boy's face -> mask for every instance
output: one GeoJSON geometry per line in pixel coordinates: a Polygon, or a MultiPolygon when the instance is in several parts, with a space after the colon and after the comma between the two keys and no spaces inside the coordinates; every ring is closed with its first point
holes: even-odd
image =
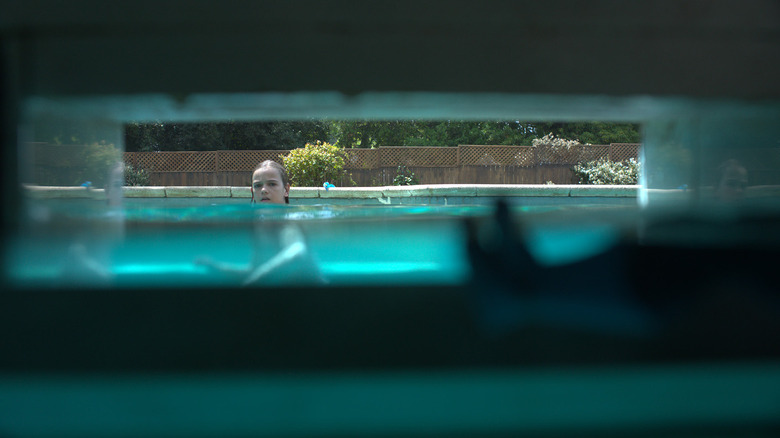
{"type": "Polygon", "coordinates": [[[733,167],[726,170],[723,178],[720,182],[718,189],[718,194],[721,199],[727,201],[736,201],[742,199],[748,182],[747,172],[744,168],[738,167],[733,167]]]}
{"type": "Polygon", "coordinates": [[[269,167],[264,167],[256,170],[253,174],[252,183],[252,191],[255,202],[261,203],[264,202],[281,204],[285,204],[285,197],[288,196],[289,189],[289,185],[285,186],[282,181],[280,172],[276,169],[269,167]]]}

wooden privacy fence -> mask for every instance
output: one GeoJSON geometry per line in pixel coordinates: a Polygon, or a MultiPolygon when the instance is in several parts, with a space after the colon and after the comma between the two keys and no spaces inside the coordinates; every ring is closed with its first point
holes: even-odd
{"type": "MultiPolygon", "coordinates": [[[[609,145],[580,145],[570,149],[556,150],[544,147],[521,146],[465,145],[454,147],[432,147],[386,146],[373,149],[346,149],[348,159],[345,166],[358,186],[372,186],[391,185],[399,166],[405,166],[414,173],[421,184],[541,184],[549,181],[559,184],[571,183],[573,175],[571,168],[576,163],[601,159],[620,161],[638,157],[639,144],[614,143],[609,145]]],[[[287,154],[289,150],[244,150],[238,151],[142,152],[125,152],[124,159],[127,164],[150,171],[152,185],[171,186],[249,186],[251,181],[251,171],[263,160],[282,161],[280,157],[287,154]]],[[[338,181],[338,185],[347,185],[348,181],[338,181]]]]}

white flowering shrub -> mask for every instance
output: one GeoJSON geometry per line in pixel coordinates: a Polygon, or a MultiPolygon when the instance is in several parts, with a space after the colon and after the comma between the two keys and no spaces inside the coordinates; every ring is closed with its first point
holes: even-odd
{"type": "Polygon", "coordinates": [[[640,164],[636,159],[632,158],[622,162],[615,162],[604,159],[584,163],[580,163],[574,166],[572,170],[579,184],[616,185],[634,185],[638,183],[640,164]]]}
{"type": "Polygon", "coordinates": [[[556,163],[567,162],[571,163],[571,157],[579,152],[577,148],[582,144],[577,140],[572,140],[555,137],[554,134],[550,133],[541,138],[532,139],[532,146],[539,148],[539,152],[540,162],[545,163],[556,163]]]}
{"type": "Polygon", "coordinates": [[[125,186],[148,186],[151,180],[151,176],[149,172],[145,168],[141,167],[135,167],[131,165],[125,165],[124,170],[125,186]]]}
{"type": "Polygon", "coordinates": [[[414,173],[405,166],[398,166],[396,175],[393,181],[393,185],[397,186],[408,185],[415,185],[419,184],[419,180],[417,178],[414,173]]]}

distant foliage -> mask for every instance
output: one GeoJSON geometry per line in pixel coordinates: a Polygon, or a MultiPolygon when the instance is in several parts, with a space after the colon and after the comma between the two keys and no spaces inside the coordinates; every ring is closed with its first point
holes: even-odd
{"type": "MultiPolygon", "coordinates": [[[[622,123],[594,122],[534,122],[518,120],[461,121],[457,120],[346,120],[311,119],[294,121],[257,121],[253,122],[231,121],[199,123],[131,122],[125,125],[125,151],[246,150],[288,150],[293,145],[312,143],[319,139],[346,148],[371,148],[383,146],[446,146],[469,145],[528,145],[544,133],[549,133],[560,139],[575,138],[584,144],[640,143],[639,125],[622,123]]],[[[60,130],[48,126],[37,141],[49,142],[60,139],[79,138],[85,141],[92,138],[85,133],[60,130]]]]}
{"type": "Polygon", "coordinates": [[[149,172],[145,169],[141,167],[135,167],[131,165],[126,165],[124,169],[125,186],[148,186],[150,183],[151,177],[149,172]]]}
{"type": "Polygon", "coordinates": [[[553,133],[556,137],[563,138],[577,138],[582,144],[605,145],[613,143],[641,143],[640,128],[638,124],[619,123],[592,121],[594,122],[537,122],[533,124],[537,132],[542,133],[553,133]]]}
{"type": "Polygon", "coordinates": [[[286,168],[292,184],[299,187],[321,187],[325,181],[336,184],[346,182],[352,184],[351,177],[347,174],[345,169],[346,153],[343,149],[329,143],[317,141],[313,143],[308,143],[302,148],[296,148],[283,157],[283,163],[286,168]]]}
{"type": "Polygon", "coordinates": [[[634,158],[621,162],[615,162],[604,159],[575,165],[572,169],[580,184],[615,185],[633,185],[638,183],[640,164],[634,158]]]}
{"type": "Polygon", "coordinates": [[[131,122],[125,125],[125,144],[127,152],[146,151],[183,151],[206,150],[283,150],[290,149],[290,145],[297,145],[312,142],[319,138],[328,138],[328,122],[313,120],[311,121],[292,121],[254,122],[232,121],[189,123],[172,123],[159,121],[150,123],[131,122]]]}
{"type": "Polygon", "coordinates": [[[418,185],[419,181],[416,177],[414,173],[405,166],[398,166],[395,177],[393,181],[393,185],[397,186],[410,185],[418,185]]]}

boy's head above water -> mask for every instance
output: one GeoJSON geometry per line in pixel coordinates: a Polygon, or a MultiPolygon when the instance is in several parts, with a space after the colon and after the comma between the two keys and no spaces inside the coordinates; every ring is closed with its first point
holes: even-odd
{"type": "Polygon", "coordinates": [[[745,167],[738,161],[733,159],[729,159],[720,165],[717,170],[718,178],[716,189],[716,196],[721,200],[731,202],[740,200],[744,197],[746,188],[748,184],[748,173],[745,167]]]}
{"type": "Polygon", "coordinates": [[[254,171],[252,175],[252,183],[251,190],[253,203],[271,203],[282,204],[289,203],[289,193],[290,185],[285,168],[280,164],[270,160],[266,160],[259,165],[254,171]]]}

